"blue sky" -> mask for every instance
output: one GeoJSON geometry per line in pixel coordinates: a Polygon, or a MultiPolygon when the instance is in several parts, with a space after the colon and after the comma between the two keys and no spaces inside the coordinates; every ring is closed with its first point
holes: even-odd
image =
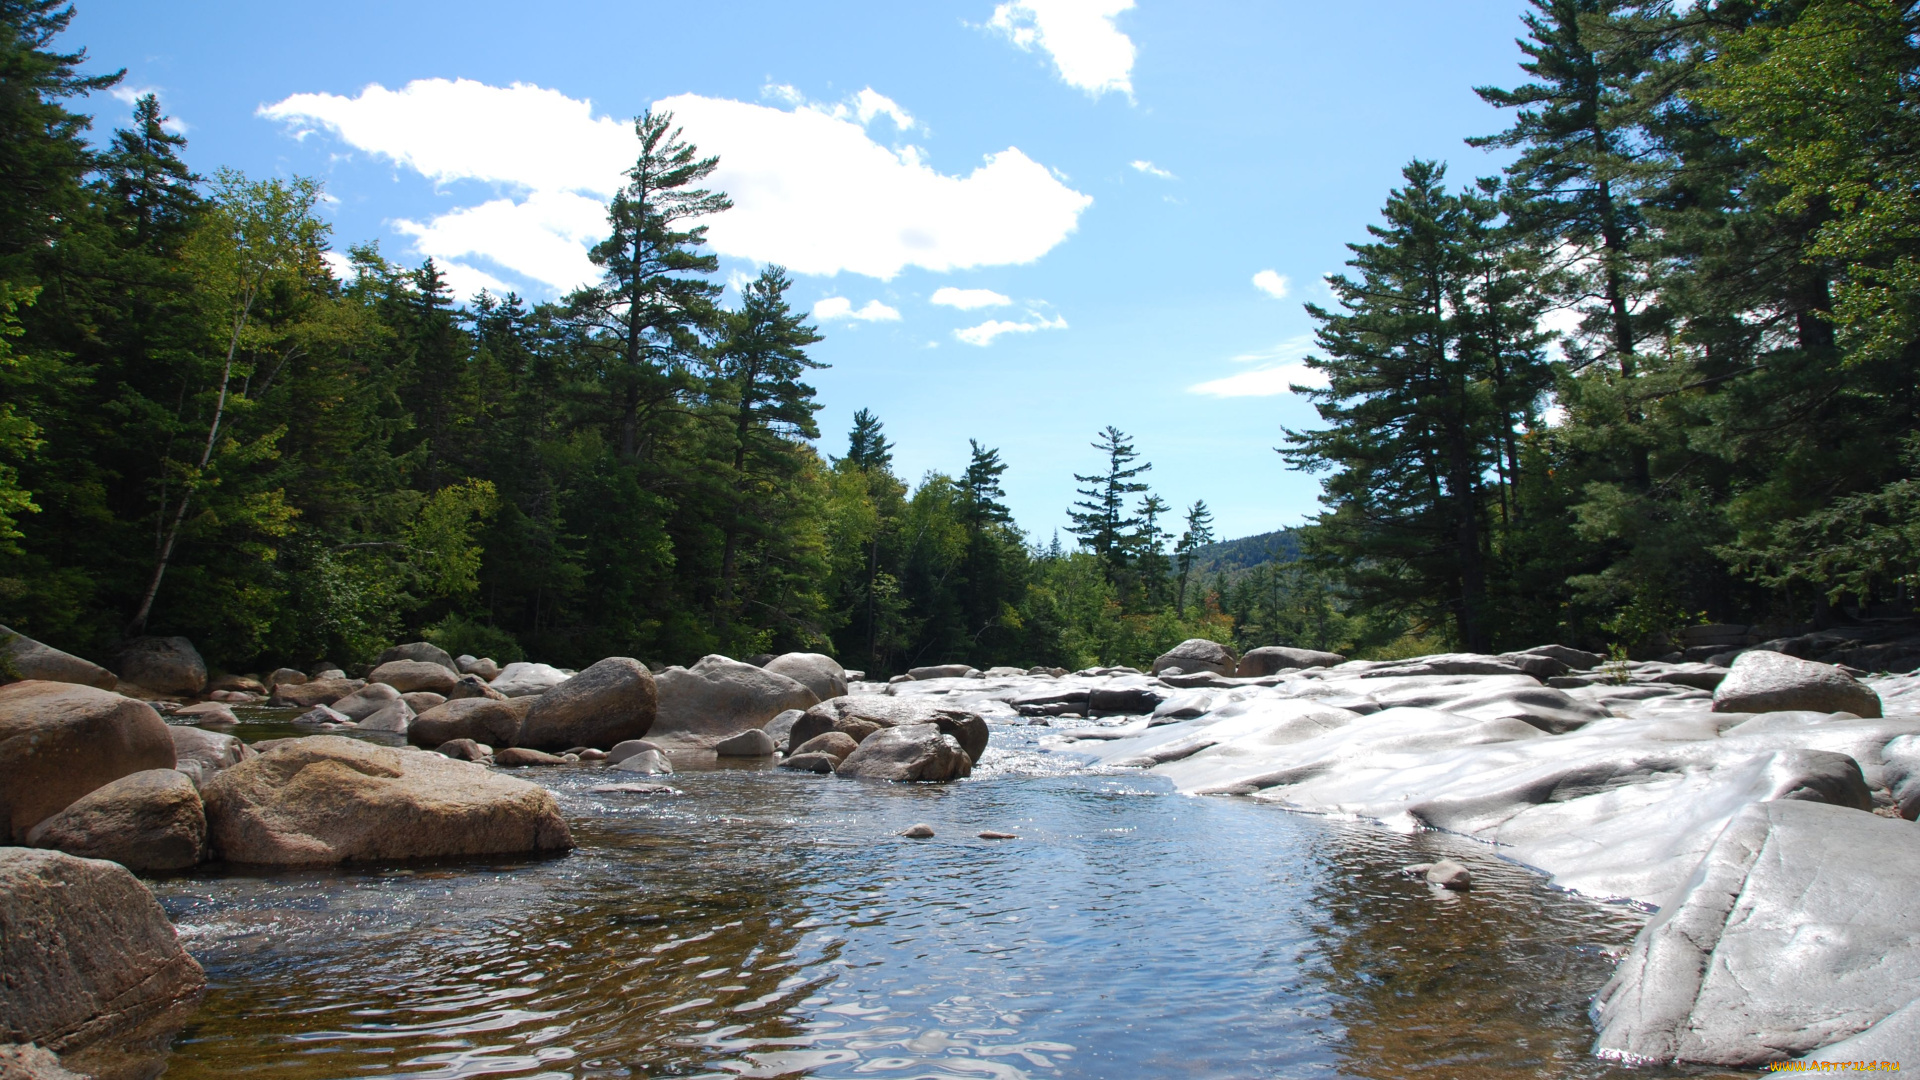
{"type": "MultiPolygon", "coordinates": [[[[1297,523],[1316,510],[1316,478],[1289,472],[1275,452],[1283,427],[1312,424],[1311,407],[1283,389],[1312,340],[1303,301],[1326,301],[1322,275],[1339,268],[1412,156],[1443,159],[1461,184],[1503,163],[1461,141],[1505,126],[1471,87],[1516,82],[1522,1],[1178,2],[1150,0],[924,0],[911,3],[332,3],[324,6],[82,0],[66,45],[85,44],[97,69],[127,68],[127,89],[154,91],[187,132],[192,166],[323,179],[338,246],[377,240],[387,256],[414,263],[431,253],[467,288],[510,286],[534,300],[554,297],[579,275],[604,196],[631,155],[630,117],[659,102],[673,107],[693,142],[722,156],[720,179],[739,205],[711,228],[730,280],[777,260],[795,269],[794,301],[816,313],[827,338],[816,350],[824,452],[840,454],[853,410],[871,407],[886,423],[903,477],[963,468],[970,436],[1001,450],[1015,518],[1042,542],[1065,520],[1075,473],[1098,469],[1091,437],[1109,423],[1133,435],[1156,491],[1177,507],[1205,498],[1228,538],[1297,523]]],[[[125,120],[124,99],[95,101],[101,132],[125,120]]]]}

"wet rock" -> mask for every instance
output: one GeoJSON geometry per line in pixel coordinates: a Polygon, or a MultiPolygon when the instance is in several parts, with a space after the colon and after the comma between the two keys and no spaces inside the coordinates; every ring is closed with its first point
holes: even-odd
{"type": "Polygon", "coordinates": [[[1721,712],[1765,712],[1786,710],[1843,711],[1870,719],[1882,716],[1881,700],[1873,690],[1835,667],[1763,650],[1753,650],[1739,655],[1714,693],[1713,710],[1721,712]]]}
{"type": "Polygon", "coordinates": [[[860,743],[880,729],[913,724],[934,724],[954,738],[973,761],[986,750],[990,730],[983,718],[963,707],[940,703],[943,699],[878,695],[850,695],[813,706],[792,727],[789,734],[790,745],[799,746],[828,731],[840,731],[860,743]]]}
{"type": "Polygon", "coordinates": [[[407,734],[416,714],[405,700],[395,700],[354,725],[354,730],[365,733],[403,736],[407,734]]]}
{"type": "Polygon", "coordinates": [[[977,670],[964,663],[929,665],[910,669],[907,674],[910,681],[924,681],[936,679],[974,677],[980,674],[977,670]]]}
{"type": "Polygon", "coordinates": [[[1362,662],[1350,661],[1342,668],[1351,668],[1362,664],[1359,673],[1363,678],[1385,678],[1415,676],[1525,676],[1541,680],[1557,673],[1552,658],[1519,654],[1505,656],[1459,653],[1435,655],[1388,662],[1362,662]]]}
{"type": "Polygon", "coordinates": [[[0,1080],[92,1080],[87,1075],[74,1072],[62,1066],[57,1055],[40,1046],[0,1043],[0,1080]]]}
{"type": "Polygon", "coordinates": [[[644,751],[626,756],[613,763],[611,767],[615,770],[649,775],[668,775],[673,773],[674,769],[666,754],[657,749],[644,751]]]}
{"type": "Polygon", "coordinates": [[[888,685],[892,686],[915,681],[912,676],[903,674],[891,677],[888,681],[888,685]]]}
{"type": "Polygon", "coordinates": [[[592,793],[617,794],[652,794],[679,795],[683,792],[668,785],[655,783],[624,783],[620,784],[597,785],[589,789],[592,793]]]}
{"type": "Polygon", "coordinates": [[[470,739],[496,747],[513,745],[525,716],[535,699],[528,698],[514,699],[462,698],[452,700],[416,716],[407,731],[410,743],[425,747],[437,747],[443,743],[461,739],[470,739]]]}
{"type": "Polygon", "coordinates": [[[761,666],[766,670],[789,678],[809,688],[821,702],[848,693],[848,675],[838,662],[830,657],[819,653],[793,652],[773,658],[761,666]]]}
{"type": "Polygon", "coordinates": [[[795,756],[802,754],[826,754],[840,760],[849,756],[857,749],[859,742],[846,733],[839,731],[830,731],[809,740],[794,751],[795,756]]]}
{"type": "Polygon", "coordinates": [[[350,721],[359,722],[393,703],[402,700],[402,693],[391,685],[376,681],[332,702],[330,707],[333,711],[345,715],[350,721]]]}
{"type": "Polygon", "coordinates": [[[792,727],[806,713],[799,709],[789,709],[782,712],[766,723],[763,728],[774,741],[777,751],[786,752],[791,746],[789,737],[792,727]]]}
{"type": "Polygon", "coordinates": [[[81,684],[32,680],[0,686],[0,816],[13,843],[23,840],[30,829],[89,792],[129,774],[150,769],[171,769],[175,763],[174,742],[160,716],[144,703],[81,684]]]}
{"type": "Polygon", "coordinates": [[[141,637],[125,642],[116,651],[113,667],[121,680],[161,694],[197,696],[205,690],[208,676],[205,662],[189,640],[183,637],[141,637]]]}
{"type": "Polygon", "coordinates": [[[1449,859],[1443,859],[1423,867],[1423,878],[1428,883],[1448,890],[1463,891],[1471,889],[1472,877],[1470,871],[1464,865],[1449,859]]]}
{"type": "Polygon", "coordinates": [[[463,675],[471,675],[489,683],[500,674],[501,668],[492,658],[478,658],[465,654],[454,659],[454,669],[463,675]]]}
{"type": "Polygon", "coordinates": [[[1687,883],[1663,901],[1659,917],[1645,927],[1598,1000],[1599,1051],[1636,1060],[1754,1067],[1868,1033],[1884,1022],[1900,1027],[1920,990],[1920,943],[1912,928],[1920,922],[1920,832],[1908,823],[1818,803],[1781,801],[1749,805],[1724,829],[1687,883]]]}
{"type": "Polygon", "coordinates": [[[527,713],[516,740],[518,745],[534,748],[558,749],[579,746],[607,749],[625,740],[646,736],[655,723],[658,706],[656,683],[646,666],[633,658],[611,657],[600,661],[538,697],[527,713]]]}
{"type": "Polygon", "coordinates": [[[746,728],[758,728],[788,709],[805,709],[819,702],[818,696],[808,687],[783,675],[717,655],[708,655],[689,668],[669,667],[659,675],[659,717],[649,735],[650,740],[672,749],[691,748],[709,749],[717,742],[746,728]]]}
{"type": "Polygon", "coordinates": [[[290,721],[293,726],[318,728],[348,725],[354,722],[348,717],[327,705],[318,705],[290,721]]]}
{"type": "Polygon", "coordinates": [[[1249,650],[1240,660],[1232,674],[1240,678],[1262,678],[1287,670],[1317,667],[1330,667],[1346,662],[1347,657],[1336,653],[1276,646],[1265,646],[1249,650]]]}
{"type": "Polygon", "coordinates": [[[446,651],[430,643],[422,641],[398,645],[385,650],[375,662],[375,668],[393,661],[413,661],[431,664],[450,669],[455,669],[455,661],[446,651]]]}
{"type": "Polygon", "coordinates": [[[356,692],[366,685],[364,681],[339,677],[335,678],[314,678],[302,684],[279,683],[274,688],[270,703],[277,706],[308,708],[321,705],[332,705],[339,700],[356,692]]]}
{"type": "Polygon", "coordinates": [[[264,695],[266,691],[265,685],[258,679],[246,675],[224,674],[208,680],[207,690],[209,694],[222,691],[264,695]]]}
{"type": "Polygon", "coordinates": [[[101,666],[38,642],[4,626],[0,626],[0,680],[32,680],[73,683],[110,691],[116,688],[117,678],[112,672],[101,666]]]}
{"type": "Polygon", "coordinates": [[[173,769],[154,769],[130,774],[91,792],[35,827],[26,837],[29,846],[56,849],[82,858],[107,859],[137,871],[164,871],[184,869],[202,861],[207,849],[207,828],[201,798],[190,778],[173,769]]]}
{"type": "Polygon", "coordinates": [[[64,1055],[171,1022],[182,1022],[197,1004],[206,983],[199,965],[181,948],[171,923],[151,893],[122,865],[44,850],[0,847],[0,1040],[37,1045],[64,1055]]]}
{"type": "Polygon", "coordinates": [[[486,763],[492,763],[494,751],[492,747],[469,738],[460,738],[445,742],[436,748],[435,752],[456,760],[486,763]]]}
{"type": "Polygon", "coordinates": [[[509,663],[494,679],[489,680],[491,688],[510,698],[537,696],[566,682],[571,676],[563,670],[544,664],[524,662],[509,663]]]}
{"type": "Polygon", "coordinates": [[[563,757],[531,749],[516,747],[508,747],[496,751],[493,755],[492,763],[497,767],[508,768],[563,765],[567,763],[563,757]]]}
{"type": "Polygon", "coordinates": [[[375,667],[369,677],[370,682],[378,684],[384,683],[403,693],[418,691],[426,691],[446,695],[458,684],[459,675],[450,666],[424,661],[401,659],[385,662],[375,667]]]}
{"type": "Polygon", "coordinates": [[[239,720],[229,704],[218,702],[204,702],[176,709],[170,714],[176,717],[188,719],[197,724],[209,724],[221,726],[236,726],[239,720]]]}
{"type": "Polygon", "coordinates": [[[779,767],[784,769],[822,774],[832,774],[842,759],[826,753],[809,752],[793,754],[780,762],[779,767]]]}
{"type": "Polygon", "coordinates": [[[1019,838],[1017,834],[988,830],[977,833],[978,838],[985,840],[1010,840],[1019,838]]]}
{"type": "Polygon", "coordinates": [[[611,763],[616,763],[638,754],[650,751],[665,753],[660,746],[645,739],[632,739],[622,741],[608,750],[607,760],[611,763]]]}
{"type": "Polygon", "coordinates": [[[1087,705],[1087,714],[1095,716],[1132,715],[1150,715],[1169,697],[1166,693],[1149,687],[1103,687],[1090,690],[1087,705]]]}
{"type": "Polygon", "coordinates": [[[719,757],[763,757],[772,755],[777,751],[773,740],[764,730],[755,728],[742,731],[715,744],[714,750],[719,757]]]}
{"type": "Polygon", "coordinates": [[[836,767],[835,775],[876,780],[942,782],[971,775],[972,763],[958,741],[932,723],[884,728],[860,743],[856,750],[836,767]]]}
{"type": "Polygon", "coordinates": [[[1155,675],[1176,667],[1187,673],[1207,671],[1224,676],[1232,676],[1238,668],[1239,660],[1228,646],[1205,639],[1187,639],[1154,660],[1152,670],[1155,675]]]}
{"type": "Polygon", "coordinates": [[[935,831],[930,825],[923,823],[918,823],[902,831],[897,835],[907,838],[923,839],[936,837],[935,831]]]}
{"type": "Polygon", "coordinates": [[[572,842],[553,796],[543,788],[436,754],[374,746],[362,741],[330,735],[286,741],[214,777],[204,792],[211,841],[217,853],[232,862],[289,865],[331,864],[345,861],[526,853],[565,850],[572,842]]]}
{"type": "Polygon", "coordinates": [[[1025,669],[1003,665],[991,667],[983,672],[983,677],[995,679],[1021,677],[1025,675],[1025,669]]]}
{"type": "Polygon", "coordinates": [[[215,774],[252,756],[254,751],[241,740],[231,735],[207,731],[199,728],[170,725],[166,728],[175,748],[175,769],[187,777],[197,790],[215,774]]]}
{"type": "Polygon", "coordinates": [[[480,698],[495,700],[507,700],[506,695],[496,690],[476,674],[468,673],[460,676],[454,687],[446,696],[451,700],[458,700],[480,698]]]}
{"type": "Polygon", "coordinates": [[[296,669],[290,668],[279,668],[270,673],[265,680],[269,693],[275,688],[281,685],[300,685],[308,682],[308,676],[296,669]]]}

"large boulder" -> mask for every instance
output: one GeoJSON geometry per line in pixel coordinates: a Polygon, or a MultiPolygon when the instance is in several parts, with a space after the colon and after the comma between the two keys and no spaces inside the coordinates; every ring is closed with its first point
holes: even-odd
{"type": "Polygon", "coordinates": [[[805,714],[804,710],[796,709],[789,709],[782,712],[764,724],[763,728],[774,741],[780,752],[786,752],[790,745],[789,735],[794,724],[805,714]]]}
{"type": "Polygon", "coordinates": [[[43,850],[0,847],[0,1043],[34,1044],[62,1054],[184,1020],[198,1001],[206,982],[199,965],[181,948],[172,924],[147,888],[122,865],[43,850]]]}
{"type": "Polygon", "coordinates": [[[377,711],[354,724],[354,730],[361,733],[392,736],[405,736],[416,714],[408,702],[403,699],[392,701],[377,711]]]}
{"type": "Polygon", "coordinates": [[[33,847],[56,849],[83,858],[111,860],[137,871],[164,871],[184,869],[200,863],[206,854],[207,828],[201,797],[190,778],[173,769],[155,769],[130,774],[85,795],[29,832],[26,842],[33,847]]]}
{"type": "Polygon", "coordinates": [[[1346,662],[1347,657],[1336,653],[1277,646],[1265,646],[1249,650],[1239,661],[1233,675],[1243,678],[1268,677],[1284,670],[1334,666],[1346,662]]]}
{"type": "Polygon", "coordinates": [[[303,683],[282,682],[275,684],[269,705],[307,709],[323,705],[330,706],[337,701],[359,690],[367,684],[362,680],[335,677],[312,679],[303,683]]]}
{"type": "Polygon", "coordinates": [[[393,686],[383,682],[372,682],[329,704],[331,708],[356,722],[364,719],[402,699],[402,692],[393,686]]]}
{"type": "Polygon", "coordinates": [[[477,658],[466,654],[455,658],[454,668],[464,675],[472,675],[484,681],[490,682],[502,672],[497,662],[490,658],[477,658]]]}
{"type": "Polygon", "coordinates": [[[374,668],[369,677],[370,682],[387,684],[402,693],[424,691],[448,695],[458,683],[459,675],[449,666],[423,661],[401,659],[389,661],[374,668]]]}
{"type": "Polygon", "coordinates": [[[644,664],[632,658],[612,657],[599,661],[562,684],[539,696],[529,708],[514,745],[535,749],[563,750],[575,747],[607,749],[624,740],[646,737],[655,720],[659,700],[654,678],[644,664]]]}
{"type": "Polygon", "coordinates": [[[406,660],[434,664],[450,669],[456,669],[456,661],[449,653],[435,645],[424,641],[397,645],[385,650],[374,663],[376,667],[397,660],[406,660]]]}
{"type": "Polygon", "coordinates": [[[129,774],[150,769],[171,769],[175,763],[174,743],[159,715],[145,703],[84,685],[31,680],[0,686],[0,817],[12,842],[20,842],[34,826],[89,792],[129,774]]]}
{"type": "Polygon", "coordinates": [[[543,664],[527,662],[514,662],[507,665],[490,683],[492,688],[509,698],[539,695],[562,684],[572,677],[569,673],[558,668],[543,664]]]}
{"type": "Polygon", "coordinates": [[[1782,800],[1748,805],[1727,825],[1685,885],[1664,901],[1598,998],[1599,1051],[1648,1062],[1680,1062],[1751,1068],[1904,1023],[1907,1046],[1913,1046],[1912,1014],[1920,986],[1920,833],[1912,824],[1817,802],[1782,800]]]}
{"type": "Polygon", "coordinates": [[[252,756],[254,752],[246,743],[234,736],[193,727],[167,725],[167,731],[174,744],[176,762],[174,767],[199,788],[215,774],[252,756]]]}
{"type": "Polygon", "coordinates": [[[450,699],[486,698],[496,700],[506,700],[506,695],[494,689],[478,675],[469,673],[461,675],[453,690],[445,696],[450,699]]]}
{"type": "Polygon", "coordinates": [[[773,658],[762,666],[764,670],[785,676],[809,688],[822,701],[844,695],[848,692],[846,672],[836,660],[823,654],[807,652],[792,652],[773,658]]]}
{"type": "Polygon", "coordinates": [[[771,756],[776,753],[776,747],[771,736],[760,728],[751,728],[742,731],[715,744],[714,750],[717,755],[723,757],[742,757],[747,758],[771,756]]]}
{"type": "Polygon", "coordinates": [[[830,731],[838,731],[860,742],[881,729],[931,723],[954,738],[973,762],[984,752],[990,735],[986,723],[978,714],[961,706],[943,704],[937,699],[925,697],[900,697],[874,694],[870,695],[851,695],[822,702],[810,708],[790,727],[787,745],[797,748],[830,731]]]}
{"type": "Polygon", "coordinates": [[[114,657],[114,669],[121,680],[143,689],[166,695],[197,696],[206,688],[208,674],[205,662],[188,638],[176,637],[144,637],[132,639],[119,646],[114,657]]]}
{"type": "Polygon", "coordinates": [[[893,781],[918,781],[937,782],[966,777],[972,772],[972,763],[958,741],[932,724],[911,724],[879,730],[866,739],[834,769],[837,776],[893,781]]]}
{"type": "Polygon", "coordinates": [[[1850,712],[1865,718],[1882,717],[1882,704],[1876,692],[1836,667],[1762,649],[1740,653],[1714,691],[1713,710],[1717,712],[1741,712],[1754,713],[1797,710],[1824,712],[1850,712]]]}
{"type": "Polygon", "coordinates": [[[968,677],[978,672],[969,665],[962,663],[933,665],[912,668],[906,673],[912,681],[923,681],[935,679],[968,677]]]}
{"type": "Polygon", "coordinates": [[[104,667],[43,644],[0,624],[0,681],[33,680],[74,683],[91,686],[104,690],[113,690],[117,682],[116,676],[104,667]]]}
{"type": "Polygon", "coordinates": [[[1197,638],[1186,640],[1155,659],[1152,666],[1153,674],[1158,675],[1170,668],[1178,668],[1189,674],[1206,671],[1225,676],[1234,676],[1238,666],[1238,659],[1230,648],[1217,642],[1197,638]]]}
{"type": "Polygon", "coordinates": [[[788,709],[806,709],[818,703],[819,697],[808,687],[788,677],[718,655],[708,655],[689,668],[669,667],[658,676],[659,715],[647,737],[667,749],[708,748],[743,729],[761,726],[788,709]]]}
{"type": "Polygon", "coordinates": [[[410,742],[426,748],[434,748],[450,741],[466,739],[496,747],[512,746],[528,711],[537,698],[497,700],[482,698],[454,699],[416,716],[407,731],[410,742]]]}
{"type": "Polygon", "coordinates": [[[552,794],[543,788],[430,752],[380,747],[355,739],[323,735],[285,741],[213,778],[204,791],[211,843],[217,855],[231,862],[286,865],[332,864],[347,861],[530,853],[569,849],[570,835],[552,794]]]}

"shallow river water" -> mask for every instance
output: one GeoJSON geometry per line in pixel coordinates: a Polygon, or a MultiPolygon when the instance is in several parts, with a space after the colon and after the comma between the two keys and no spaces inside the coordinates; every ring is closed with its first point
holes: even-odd
{"type": "MultiPolygon", "coordinates": [[[[269,873],[213,868],[152,883],[211,982],[203,1008],[174,1041],[167,1077],[783,1077],[994,1080],[1131,1077],[1659,1077],[1679,1073],[1619,1069],[1590,1057],[1589,1000],[1646,916],[1559,893],[1476,843],[1299,815],[1237,799],[1183,797],[1149,775],[1086,771],[1033,745],[1046,728],[994,727],[994,744],[973,779],[949,785],[883,785],[760,768],[683,771],[668,779],[681,794],[593,794],[595,784],[651,779],[584,767],[519,772],[556,791],[579,847],[564,857],[269,873]],[[1468,862],[1477,877],[1472,893],[1445,894],[1395,871],[1445,854],[1468,862]],[[934,826],[934,840],[894,835],[917,821],[934,826]],[[1017,833],[1015,840],[979,840],[983,829],[1017,833]]],[[[279,731],[243,724],[247,738],[279,731]]]]}

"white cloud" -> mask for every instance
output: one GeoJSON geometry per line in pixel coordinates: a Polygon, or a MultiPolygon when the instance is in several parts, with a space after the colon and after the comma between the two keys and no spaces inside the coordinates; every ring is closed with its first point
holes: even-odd
{"type": "Polygon", "coordinates": [[[1134,7],[1134,0],[1009,0],[996,6],[988,26],[1005,34],[1013,44],[1028,51],[1037,46],[1051,56],[1062,80],[1096,98],[1110,91],[1132,96],[1130,74],[1137,50],[1129,38],[1114,25],[1115,16],[1134,7]]]}
{"type": "Polygon", "coordinates": [[[351,259],[340,252],[328,250],[322,254],[322,259],[330,269],[335,279],[343,283],[350,283],[358,276],[357,271],[351,259]]]}
{"type": "Polygon", "coordinates": [[[948,306],[963,310],[973,310],[985,307],[1005,306],[1012,303],[1011,298],[988,289],[963,289],[947,286],[936,290],[929,299],[935,305],[948,306]]]}
{"type": "Polygon", "coordinates": [[[1034,319],[1026,322],[1014,322],[1002,320],[993,320],[971,327],[955,330],[954,337],[964,343],[984,347],[989,345],[997,338],[1008,333],[1029,333],[1041,330],[1067,329],[1068,325],[1062,317],[1047,318],[1034,312],[1034,319]]]}
{"type": "Polygon", "coordinates": [[[1283,299],[1290,293],[1290,279],[1270,269],[1266,269],[1256,273],[1252,279],[1253,286],[1277,299],[1283,299]]]}
{"type": "Polygon", "coordinates": [[[1131,167],[1138,172],[1161,179],[1170,180],[1179,179],[1176,175],[1165,169],[1158,167],[1151,161],[1142,159],[1131,162],[1131,167]]]}
{"type": "Polygon", "coordinates": [[[1259,368],[1190,386],[1187,392],[1224,398],[1272,396],[1289,393],[1292,385],[1323,387],[1328,384],[1324,374],[1307,367],[1302,361],[1259,368]]]}
{"type": "Polygon", "coordinates": [[[844,297],[835,296],[824,298],[813,305],[811,312],[814,318],[821,321],[840,319],[850,319],[862,321],[898,321],[902,317],[898,310],[877,300],[872,300],[857,310],[853,308],[851,301],[844,297]]]}
{"type": "MultiPolygon", "coordinates": [[[[139,86],[123,83],[111,88],[109,93],[117,100],[130,107],[136,105],[140,98],[152,94],[158,97],[158,88],[149,86],[139,86]]],[[[186,135],[191,129],[185,121],[173,116],[165,116],[161,123],[162,130],[175,135],[186,135]]],[[[164,101],[162,107],[164,111],[164,101]]]]}
{"type": "MultiPolygon", "coordinates": [[[[904,108],[870,88],[832,108],[809,104],[792,87],[768,86],[765,96],[792,104],[789,109],[688,94],[663,100],[654,107],[671,111],[701,152],[721,157],[710,185],[731,195],[736,208],[709,221],[712,251],[817,276],[847,271],[886,280],[912,265],[937,272],[1034,261],[1065,240],[1092,201],[1014,147],[990,154],[966,176],[939,173],[913,145],[890,149],[871,138],[864,125],[885,114],[899,131],[917,124],[904,108]]],[[[428,221],[397,223],[423,253],[449,263],[462,259],[489,262],[563,292],[595,277],[584,253],[605,232],[604,203],[619,187],[637,149],[630,123],[594,115],[592,102],[528,84],[496,87],[470,80],[417,80],[396,91],[372,84],[356,96],[297,94],[258,110],[302,139],[319,132],[442,183],[477,180],[500,188],[492,201],[460,208],[428,221]]],[[[468,261],[459,269],[482,274],[468,261]]]]}

